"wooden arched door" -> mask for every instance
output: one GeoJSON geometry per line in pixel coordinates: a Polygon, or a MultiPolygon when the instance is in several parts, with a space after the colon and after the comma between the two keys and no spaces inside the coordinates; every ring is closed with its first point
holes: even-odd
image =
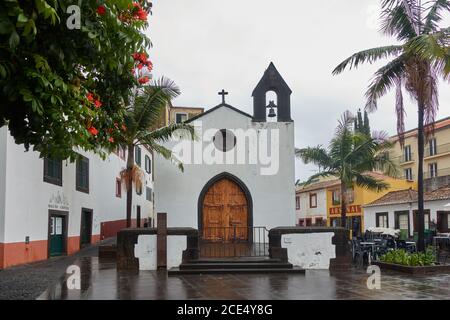
{"type": "Polygon", "coordinates": [[[248,240],[248,202],[245,194],[238,184],[227,178],[223,178],[214,183],[208,190],[205,195],[202,206],[202,227],[203,239],[211,241],[217,241],[248,240]]]}

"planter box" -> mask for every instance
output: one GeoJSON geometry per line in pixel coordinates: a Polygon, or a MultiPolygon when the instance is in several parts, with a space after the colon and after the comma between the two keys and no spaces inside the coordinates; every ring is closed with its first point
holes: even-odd
{"type": "Polygon", "coordinates": [[[446,273],[450,273],[450,265],[445,265],[423,266],[408,266],[391,263],[389,263],[378,261],[373,261],[372,264],[380,267],[381,269],[398,271],[410,274],[420,275],[421,274],[431,274],[446,273]]]}

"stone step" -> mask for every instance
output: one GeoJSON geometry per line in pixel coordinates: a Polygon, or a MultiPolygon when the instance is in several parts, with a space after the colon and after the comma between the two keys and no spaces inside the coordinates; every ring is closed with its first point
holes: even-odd
{"type": "Polygon", "coordinates": [[[195,260],[189,260],[185,263],[193,264],[212,263],[220,264],[225,263],[256,263],[254,264],[263,263],[281,263],[281,260],[279,259],[266,258],[256,257],[254,258],[248,257],[246,258],[202,258],[195,260]]]}
{"type": "Polygon", "coordinates": [[[251,268],[227,269],[193,269],[195,270],[188,269],[188,270],[177,268],[172,268],[168,270],[168,276],[183,275],[187,275],[191,274],[192,275],[197,274],[195,275],[208,274],[227,274],[238,273],[253,274],[257,274],[266,273],[264,274],[273,273],[278,273],[293,274],[291,273],[300,274],[305,274],[305,269],[294,267],[290,269],[284,268],[271,268],[267,269],[263,268],[255,268],[249,269],[251,268]]]}
{"type": "Polygon", "coordinates": [[[289,263],[273,262],[264,263],[260,262],[236,262],[232,263],[184,263],[179,266],[179,270],[191,270],[198,269],[202,270],[207,269],[292,269],[293,265],[289,263]]]}
{"type": "Polygon", "coordinates": [[[98,257],[101,258],[106,258],[110,259],[112,258],[116,258],[117,252],[117,248],[115,244],[107,244],[103,245],[99,245],[98,250],[98,257]]]}

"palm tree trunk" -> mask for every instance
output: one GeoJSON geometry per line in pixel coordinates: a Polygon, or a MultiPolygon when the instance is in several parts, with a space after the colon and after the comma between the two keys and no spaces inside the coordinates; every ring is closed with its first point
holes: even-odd
{"type": "Polygon", "coordinates": [[[340,185],[341,193],[341,227],[346,228],[346,224],[347,216],[346,218],[347,208],[346,189],[345,183],[341,182],[341,187],[340,185]]]}
{"type": "Polygon", "coordinates": [[[424,226],[424,194],[423,171],[424,149],[424,106],[422,102],[419,102],[418,109],[418,172],[418,218],[417,222],[418,230],[418,245],[417,243],[418,250],[422,252],[425,251],[424,226]]]}
{"type": "Polygon", "coordinates": [[[127,228],[131,228],[132,208],[132,199],[133,193],[132,182],[132,171],[134,164],[134,144],[129,144],[128,147],[127,167],[127,171],[128,171],[127,177],[129,180],[126,185],[127,185],[127,189],[126,210],[126,220],[127,228]]]}

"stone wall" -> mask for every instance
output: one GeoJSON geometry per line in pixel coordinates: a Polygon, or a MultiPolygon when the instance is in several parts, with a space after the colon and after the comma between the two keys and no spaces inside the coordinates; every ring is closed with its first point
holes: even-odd
{"type": "MultiPolygon", "coordinates": [[[[118,233],[117,244],[117,269],[146,270],[156,270],[157,262],[157,228],[133,228],[123,230],[118,233]]],[[[177,266],[184,260],[198,259],[198,230],[191,228],[167,228],[167,263],[164,267],[169,268],[177,266]]]]}
{"type": "Polygon", "coordinates": [[[349,244],[349,231],[343,228],[317,227],[278,227],[269,230],[269,253],[271,258],[277,258],[281,260],[306,269],[328,269],[332,270],[346,268],[350,267],[351,259],[349,244]]]}

